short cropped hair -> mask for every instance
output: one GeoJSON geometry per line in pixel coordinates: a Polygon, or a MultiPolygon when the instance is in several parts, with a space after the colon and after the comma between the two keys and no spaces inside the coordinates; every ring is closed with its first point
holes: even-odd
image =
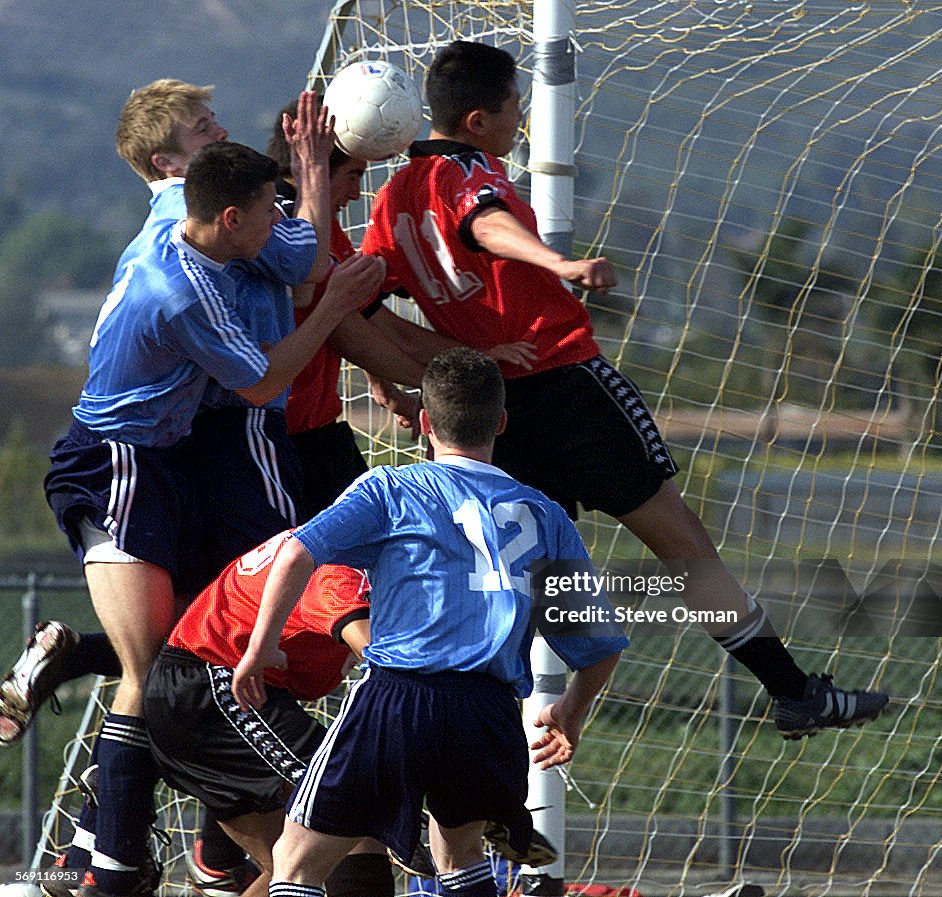
{"type": "Polygon", "coordinates": [[[431,425],[440,441],[446,445],[466,449],[484,446],[493,442],[505,403],[505,388],[502,376],[496,362],[479,351],[462,346],[447,350],[435,357],[426,368],[422,380],[423,403],[431,425]]]}
{"type": "Polygon", "coordinates": [[[182,151],[177,142],[175,125],[192,116],[198,107],[212,101],[213,86],[199,86],[172,79],[160,79],[132,92],[121,111],[115,140],[117,152],[148,183],[165,177],[153,164],[150,157],[156,153],[176,153],[182,151]]]}
{"type": "Polygon", "coordinates": [[[425,85],[426,97],[430,110],[433,129],[449,136],[457,134],[464,115],[479,109],[496,114],[511,93],[511,85],[516,75],[516,64],[513,56],[501,49],[485,44],[467,41],[454,41],[439,51],[428,69],[425,85]]]}
{"type": "Polygon", "coordinates": [[[198,150],[188,163],[184,185],[184,194],[188,215],[198,221],[206,223],[213,221],[229,205],[244,209],[259,197],[265,184],[274,183],[278,175],[278,167],[274,160],[245,145],[224,141],[217,141],[198,150]]]}
{"type": "MultiPolygon", "coordinates": [[[[265,152],[277,162],[281,178],[286,180],[292,178],[291,161],[291,149],[285,138],[282,124],[284,113],[294,118],[297,114],[297,99],[280,109],[272,129],[265,152]]],[[[335,144],[329,159],[329,171],[331,175],[351,157],[335,144]]]]}

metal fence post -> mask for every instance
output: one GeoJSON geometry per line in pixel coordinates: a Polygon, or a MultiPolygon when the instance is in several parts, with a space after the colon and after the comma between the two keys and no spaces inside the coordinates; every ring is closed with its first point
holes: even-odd
{"type": "Polygon", "coordinates": [[[720,827],[719,864],[725,870],[725,874],[731,877],[735,875],[738,840],[736,832],[736,802],[734,786],[735,765],[736,727],[733,715],[735,711],[735,662],[731,656],[726,656],[720,686],[720,747],[722,754],[721,774],[722,788],[720,799],[720,827]]]}
{"type": "MultiPolygon", "coordinates": [[[[26,863],[33,854],[38,838],[37,818],[39,810],[39,748],[38,723],[34,722],[24,735],[22,761],[22,837],[21,862],[26,863]]],[[[38,598],[35,572],[27,575],[26,588],[22,598],[22,624],[24,640],[28,640],[33,635],[38,618],[38,598]]]]}

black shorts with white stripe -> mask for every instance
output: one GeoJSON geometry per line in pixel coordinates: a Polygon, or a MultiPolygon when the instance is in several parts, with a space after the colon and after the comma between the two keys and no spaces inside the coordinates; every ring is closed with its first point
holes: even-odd
{"type": "Polygon", "coordinates": [[[661,485],[679,471],[637,386],[601,355],[585,361],[506,381],[508,420],[506,431],[495,441],[494,464],[524,483],[544,491],[575,519],[579,503],[585,510],[598,510],[617,517],[635,510],[657,492],[661,485]]]}
{"type": "Polygon", "coordinates": [[[266,688],[268,699],[261,710],[241,711],[231,692],[232,668],[209,664],[187,651],[165,646],[150,670],[145,690],[144,715],[152,750],[161,773],[170,786],[202,801],[224,820],[250,812],[266,813],[283,808],[293,786],[301,778],[308,762],[326,732],[285,689],[266,688]]]}

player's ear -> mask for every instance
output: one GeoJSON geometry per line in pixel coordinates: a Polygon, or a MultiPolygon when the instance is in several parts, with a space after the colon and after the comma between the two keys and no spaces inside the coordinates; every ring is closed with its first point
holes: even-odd
{"type": "Polygon", "coordinates": [[[428,414],[425,408],[423,407],[419,409],[419,422],[421,434],[427,437],[431,432],[432,428],[428,414]]]}
{"type": "Polygon", "coordinates": [[[152,166],[166,176],[170,176],[174,169],[174,165],[169,156],[165,153],[155,153],[151,155],[150,159],[152,166]]]}
{"type": "Polygon", "coordinates": [[[463,119],[463,123],[466,131],[470,134],[479,137],[486,133],[487,127],[487,115],[484,109],[476,109],[466,114],[463,119]]]}
{"type": "Polygon", "coordinates": [[[495,432],[495,435],[499,436],[505,431],[508,419],[508,413],[506,409],[502,409],[495,432]]]}
{"type": "Polygon", "coordinates": [[[234,232],[238,230],[241,224],[241,211],[236,205],[232,205],[225,208],[220,215],[221,222],[227,231],[234,232]]]}

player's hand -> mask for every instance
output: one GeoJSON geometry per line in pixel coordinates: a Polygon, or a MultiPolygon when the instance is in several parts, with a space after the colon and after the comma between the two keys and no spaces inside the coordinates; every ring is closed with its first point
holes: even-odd
{"type": "Polygon", "coordinates": [[[313,164],[327,165],[334,146],[335,133],[334,129],[335,119],[326,107],[320,104],[317,94],[311,91],[305,91],[299,94],[297,116],[293,119],[285,112],[282,122],[284,136],[292,151],[292,167],[295,172],[295,179],[299,179],[295,166],[313,164]]]}
{"type": "Polygon", "coordinates": [[[482,351],[486,355],[496,362],[516,365],[528,370],[532,370],[532,362],[538,358],[535,345],[527,341],[520,341],[511,343],[501,344],[482,351]]]}
{"type": "Polygon", "coordinates": [[[579,741],[581,730],[581,720],[566,720],[563,716],[563,707],[559,703],[547,705],[542,710],[533,724],[538,727],[544,727],[546,730],[539,739],[530,744],[530,749],[536,751],[532,761],[542,769],[547,769],[569,762],[572,758],[579,741]]]}
{"type": "Polygon", "coordinates": [[[356,253],[332,270],[328,285],[321,303],[329,303],[344,314],[359,310],[376,296],[384,280],[386,267],[385,262],[381,257],[356,253]]]}
{"type": "Polygon", "coordinates": [[[371,396],[376,404],[390,411],[396,416],[398,425],[403,428],[409,428],[413,439],[417,439],[419,434],[419,427],[418,414],[421,407],[421,398],[419,394],[409,393],[388,381],[377,378],[370,377],[371,396]]]}
{"type": "Polygon", "coordinates": [[[267,697],[264,682],[264,670],[269,669],[287,669],[287,658],[285,652],[277,648],[266,655],[256,654],[250,650],[244,655],[235,669],[231,687],[233,695],[243,711],[247,711],[251,708],[260,709],[265,704],[267,697]]]}
{"type": "Polygon", "coordinates": [[[596,292],[605,293],[611,288],[617,285],[617,276],[613,265],[604,257],[564,262],[559,268],[557,272],[561,278],[580,288],[596,292]]]}

